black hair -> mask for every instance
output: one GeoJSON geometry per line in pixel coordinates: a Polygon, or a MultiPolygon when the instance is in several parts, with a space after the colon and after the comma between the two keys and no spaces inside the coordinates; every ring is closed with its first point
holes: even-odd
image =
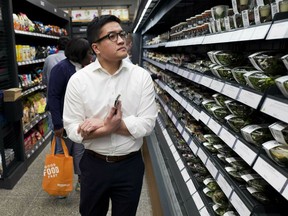
{"type": "Polygon", "coordinates": [[[99,17],[95,17],[88,25],[87,30],[87,38],[89,42],[89,43],[91,46],[93,42],[99,39],[100,31],[102,27],[106,24],[110,22],[116,22],[120,24],[121,24],[121,20],[117,17],[113,15],[103,15],[99,17]]]}
{"type": "Polygon", "coordinates": [[[70,60],[74,62],[81,63],[86,58],[88,51],[92,50],[87,40],[83,38],[79,37],[75,37],[77,38],[72,38],[68,43],[65,50],[65,56],[70,60]]]}
{"type": "Polygon", "coordinates": [[[70,40],[70,38],[66,36],[63,36],[59,38],[57,42],[57,48],[60,50],[65,50],[66,46],[70,40]]]}

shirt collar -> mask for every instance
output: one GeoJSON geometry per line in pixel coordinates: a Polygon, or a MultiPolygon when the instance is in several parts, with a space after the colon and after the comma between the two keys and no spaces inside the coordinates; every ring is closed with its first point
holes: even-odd
{"type": "MultiPolygon", "coordinates": [[[[121,71],[129,68],[128,64],[130,63],[124,60],[122,60],[119,68],[114,74],[115,75],[121,72],[121,71]]],[[[102,67],[98,59],[96,58],[95,62],[94,60],[95,67],[95,71],[98,70],[102,71],[106,73],[109,73],[103,68],[102,67]]]]}
{"type": "Polygon", "coordinates": [[[82,67],[82,65],[76,62],[74,62],[70,60],[69,60],[71,63],[72,64],[75,66],[76,71],[80,70],[82,67]]]}

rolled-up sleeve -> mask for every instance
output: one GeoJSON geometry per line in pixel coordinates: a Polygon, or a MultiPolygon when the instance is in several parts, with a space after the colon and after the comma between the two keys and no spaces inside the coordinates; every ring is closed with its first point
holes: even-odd
{"type": "Polygon", "coordinates": [[[146,136],[150,135],[150,134],[153,130],[154,129],[157,116],[157,108],[155,100],[155,94],[153,82],[151,78],[148,73],[148,75],[144,77],[143,87],[142,92],[141,98],[138,110],[136,115],[131,115],[124,118],[123,119],[124,122],[131,135],[136,139],[146,136]]]}
{"type": "Polygon", "coordinates": [[[73,141],[77,143],[82,143],[83,139],[83,138],[77,131],[79,124],[83,122],[85,118],[84,115],[83,111],[84,109],[83,104],[81,98],[81,94],[79,91],[79,86],[76,86],[77,80],[73,79],[74,77],[72,76],[68,83],[66,90],[66,92],[64,102],[63,119],[64,127],[69,138],[73,141]]]}

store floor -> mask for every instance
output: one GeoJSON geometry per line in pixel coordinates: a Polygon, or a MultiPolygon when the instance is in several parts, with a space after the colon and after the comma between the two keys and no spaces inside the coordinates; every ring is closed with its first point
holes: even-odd
{"type": "MultiPolygon", "coordinates": [[[[59,199],[50,196],[42,190],[41,186],[43,169],[45,156],[50,150],[50,145],[48,145],[35,160],[30,166],[26,173],[22,177],[14,187],[12,190],[0,189],[0,215],[3,216],[65,216],[80,215],[78,210],[79,204],[79,192],[74,191],[70,194],[68,198],[64,199],[59,199]]],[[[138,207],[137,216],[152,216],[152,210],[150,198],[149,196],[147,182],[144,177],[144,182],[141,195],[140,202],[138,207]]],[[[108,216],[111,215],[109,210],[108,216]]]]}

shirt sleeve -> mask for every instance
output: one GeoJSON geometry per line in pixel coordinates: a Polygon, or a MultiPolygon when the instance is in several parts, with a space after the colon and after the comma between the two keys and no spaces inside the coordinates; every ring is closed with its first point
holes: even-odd
{"type": "Polygon", "coordinates": [[[63,119],[64,127],[66,131],[69,138],[73,141],[77,143],[82,143],[83,139],[83,137],[78,133],[77,132],[79,124],[81,124],[85,119],[84,113],[83,110],[85,110],[81,99],[81,94],[79,90],[80,89],[78,85],[77,84],[79,81],[72,76],[68,83],[64,100],[63,119]]]}
{"type": "Polygon", "coordinates": [[[155,100],[155,96],[154,85],[152,80],[150,74],[145,71],[145,75],[143,79],[142,93],[141,98],[140,105],[136,115],[126,116],[123,120],[127,128],[132,136],[136,139],[144,137],[150,135],[155,126],[155,124],[158,112],[157,113],[157,108],[155,100]]]}

